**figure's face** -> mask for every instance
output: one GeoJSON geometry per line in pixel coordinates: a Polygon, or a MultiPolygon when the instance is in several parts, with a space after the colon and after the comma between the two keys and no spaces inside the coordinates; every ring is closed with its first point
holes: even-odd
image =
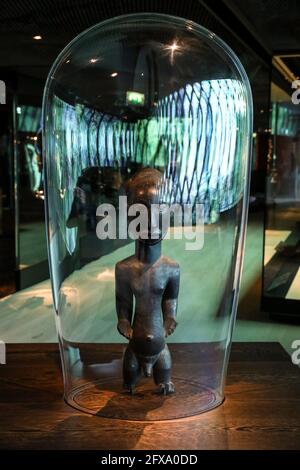
{"type": "Polygon", "coordinates": [[[136,185],[134,179],[130,186],[129,197],[129,205],[136,204],[140,204],[147,209],[147,222],[141,229],[139,241],[149,245],[153,245],[160,242],[165,237],[168,227],[164,227],[162,223],[162,218],[161,191],[161,175],[156,170],[152,170],[154,173],[152,177],[150,168],[148,171],[148,177],[141,181],[137,178],[136,185]],[[156,175],[159,174],[159,179],[156,175]]]}
{"type": "Polygon", "coordinates": [[[157,243],[161,241],[165,235],[162,230],[161,216],[161,212],[158,208],[159,204],[159,190],[155,185],[142,188],[138,189],[136,202],[139,204],[143,204],[147,209],[148,226],[145,234],[142,230],[141,234],[140,241],[146,244],[152,245],[157,243]]]}

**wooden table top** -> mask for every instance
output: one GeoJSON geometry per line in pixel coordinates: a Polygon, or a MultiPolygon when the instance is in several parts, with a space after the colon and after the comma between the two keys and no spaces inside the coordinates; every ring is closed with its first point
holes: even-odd
{"type": "Polygon", "coordinates": [[[138,422],[105,418],[83,414],[64,403],[62,396],[62,384],[58,346],[54,344],[37,344],[7,345],[7,364],[0,367],[0,449],[103,449],[107,450],[126,449],[181,449],[300,449],[300,368],[292,364],[289,356],[278,343],[233,343],[227,380],[225,404],[211,411],[197,416],[170,421],[150,422],[138,422]]]}

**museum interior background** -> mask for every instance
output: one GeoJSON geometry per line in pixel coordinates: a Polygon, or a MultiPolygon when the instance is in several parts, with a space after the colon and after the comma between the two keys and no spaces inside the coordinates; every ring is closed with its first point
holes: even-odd
{"type": "MultiPolygon", "coordinates": [[[[0,16],[0,79],[6,82],[6,103],[0,106],[0,338],[7,342],[55,342],[56,335],[48,268],[44,218],[44,196],[42,166],[41,115],[42,94],[49,68],[62,48],[81,31],[102,20],[122,14],[136,12],[154,12],[167,13],[190,19],[213,31],[226,41],[237,54],[245,68],[250,80],[254,103],[254,120],[251,195],[245,258],[237,322],[234,339],[238,341],[279,341],[289,351],[293,340],[299,338],[300,332],[300,107],[292,103],[292,82],[300,77],[300,12],[297,0],[273,1],[249,0],[245,3],[234,0],[219,1],[191,0],[131,0],[72,0],[30,0],[17,2],[2,1],[0,16]]],[[[217,264],[207,259],[207,265],[217,278],[219,273],[217,264]]],[[[102,328],[114,331],[115,318],[111,318],[102,328]]],[[[185,341],[186,333],[182,328],[176,340],[185,341]]],[[[133,164],[143,166],[142,152],[133,164]]],[[[109,81],[102,95],[109,94],[109,81]]],[[[117,77],[112,70],[111,85],[117,77]]],[[[94,126],[91,115],[87,125],[94,126]]],[[[202,279],[195,279],[195,289],[202,279]]]]}

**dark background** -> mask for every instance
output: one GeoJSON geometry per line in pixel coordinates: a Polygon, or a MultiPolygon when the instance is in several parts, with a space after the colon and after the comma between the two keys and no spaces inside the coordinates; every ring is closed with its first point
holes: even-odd
{"type": "MultiPolygon", "coordinates": [[[[271,80],[291,95],[290,82],[276,69],[272,68],[272,58],[275,54],[299,52],[300,14],[299,4],[296,0],[276,1],[248,0],[244,2],[233,0],[221,1],[189,0],[47,0],[10,1],[6,0],[0,2],[0,78],[7,84],[7,105],[0,105],[0,188],[2,195],[2,210],[0,233],[0,296],[32,284],[48,276],[47,257],[44,231],[34,242],[41,245],[42,259],[22,268],[20,241],[23,226],[32,221],[43,223],[43,200],[34,197],[29,188],[22,150],[22,143],[26,136],[17,130],[16,106],[41,106],[44,84],[51,65],[64,46],[78,34],[92,25],[115,16],[137,12],[157,12],[180,16],[194,21],[213,31],[231,46],[242,62],[250,79],[254,102],[254,131],[257,137],[253,166],[251,192],[254,197],[251,211],[263,206],[270,121],[270,88],[271,80]],[[42,40],[33,40],[34,35],[42,35],[42,40]]],[[[289,67],[295,75],[300,74],[299,59],[286,59],[289,67]]]]}

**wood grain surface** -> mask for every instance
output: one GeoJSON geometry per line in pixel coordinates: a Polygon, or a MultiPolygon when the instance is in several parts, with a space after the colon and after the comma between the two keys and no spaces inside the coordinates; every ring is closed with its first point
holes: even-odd
{"type": "MultiPolygon", "coordinates": [[[[64,403],[62,396],[63,390],[58,349],[55,344],[31,344],[7,345],[7,364],[0,367],[0,449],[104,449],[108,450],[125,449],[300,449],[300,369],[292,364],[289,356],[278,343],[233,343],[226,387],[226,399],[223,405],[205,414],[176,420],[151,422],[119,420],[83,414],[64,403]]],[[[115,349],[117,345],[106,345],[106,353],[115,349]]],[[[174,348],[184,349],[184,345],[180,344],[174,348]]]]}

